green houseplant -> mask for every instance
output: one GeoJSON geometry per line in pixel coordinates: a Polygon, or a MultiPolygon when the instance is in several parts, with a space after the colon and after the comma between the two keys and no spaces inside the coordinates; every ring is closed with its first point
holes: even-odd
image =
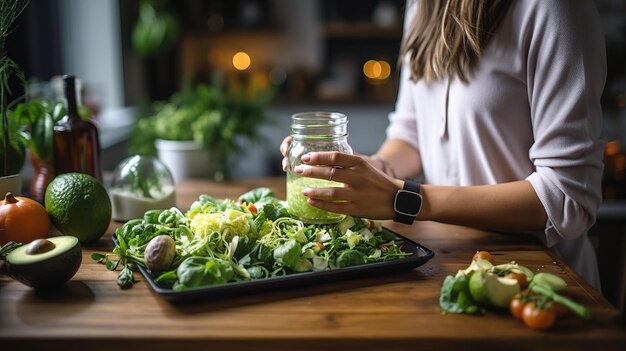
{"type": "MultiPolygon", "coordinates": [[[[191,162],[204,162],[213,166],[206,175],[218,180],[232,178],[230,166],[234,156],[244,151],[247,143],[259,141],[259,126],[269,120],[266,114],[266,107],[272,95],[271,91],[263,91],[251,96],[242,93],[228,93],[216,84],[210,85],[200,84],[195,86],[185,85],[182,90],[176,93],[166,102],[158,102],[153,105],[155,113],[150,117],[138,119],[131,138],[131,151],[140,154],[153,155],[157,154],[156,144],[162,141],[178,141],[194,145],[206,153],[205,159],[197,159],[191,162]]],[[[177,165],[173,166],[164,161],[176,178],[177,165]]]]}
{"type": "Polygon", "coordinates": [[[21,103],[16,106],[12,112],[12,118],[19,126],[19,138],[22,144],[27,148],[29,159],[34,171],[34,175],[29,188],[31,196],[39,202],[43,202],[43,198],[45,190],[50,181],[54,178],[55,174],[53,162],[53,134],[54,124],[62,118],[65,114],[64,104],[56,101],[35,99],[28,102],[21,103]]]}
{"type": "Polygon", "coordinates": [[[0,171],[0,192],[13,191],[19,193],[21,186],[19,174],[24,162],[24,150],[16,139],[18,125],[11,117],[9,113],[9,106],[8,97],[10,93],[10,80],[14,75],[23,85],[24,81],[24,77],[18,66],[8,55],[6,48],[6,39],[11,32],[13,24],[25,8],[28,2],[27,0],[0,0],[0,109],[1,119],[0,156],[1,160],[0,171]]]}

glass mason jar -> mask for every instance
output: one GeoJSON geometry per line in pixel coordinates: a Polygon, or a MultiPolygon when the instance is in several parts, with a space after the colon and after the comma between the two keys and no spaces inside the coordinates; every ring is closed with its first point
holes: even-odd
{"type": "Polygon", "coordinates": [[[301,193],[304,188],[343,187],[343,183],[320,179],[303,177],[294,173],[294,168],[302,163],[301,156],[309,152],[336,151],[352,155],[352,149],[347,142],[347,118],[344,114],[333,112],[306,112],[292,115],[291,132],[292,142],[288,151],[287,190],[287,205],[289,213],[307,223],[333,223],[341,221],[345,215],[329,212],[312,206],[307,203],[308,198],[301,193]]]}

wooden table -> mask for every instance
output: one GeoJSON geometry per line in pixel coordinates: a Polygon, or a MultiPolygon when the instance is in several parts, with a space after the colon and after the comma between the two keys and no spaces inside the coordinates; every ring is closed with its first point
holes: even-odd
{"type": "MultiPolygon", "coordinates": [[[[136,274],[140,281],[130,290],[120,290],[116,284],[117,273],[107,271],[103,265],[94,263],[90,258],[91,252],[111,250],[110,234],[120,223],[113,223],[108,232],[95,246],[83,249],[83,264],[73,279],[56,293],[42,294],[0,275],[0,349],[5,350],[120,350],[268,350],[273,349],[296,350],[401,350],[418,349],[441,350],[482,349],[513,350],[626,350],[626,330],[618,320],[618,311],[559,260],[530,237],[500,234],[424,221],[411,227],[398,225],[391,228],[434,250],[436,254],[432,260],[412,272],[348,280],[341,282],[178,305],[170,304],[159,296],[136,274]],[[573,316],[560,319],[554,329],[544,332],[529,330],[507,312],[490,312],[483,316],[442,315],[437,300],[444,277],[466,267],[475,251],[480,249],[492,252],[499,263],[515,260],[535,270],[560,274],[568,283],[567,294],[590,308],[594,316],[593,321],[582,321],[573,316]]],[[[219,198],[234,197],[256,186],[270,186],[280,198],[285,196],[283,179],[261,179],[232,183],[214,183],[206,181],[188,181],[177,187],[178,206],[185,211],[202,192],[219,198]]]]}

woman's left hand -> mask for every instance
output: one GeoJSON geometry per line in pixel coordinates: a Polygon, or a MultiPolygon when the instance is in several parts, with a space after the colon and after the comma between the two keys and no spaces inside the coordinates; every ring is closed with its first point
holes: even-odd
{"type": "Polygon", "coordinates": [[[304,188],[302,194],[308,197],[308,203],[313,206],[333,212],[372,219],[390,219],[394,217],[393,202],[396,192],[403,187],[403,180],[393,179],[375,168],[362,157],[338,152],[316,152],[303,155],[301,159],[303,164],[294,168],[295,173],[301,176],[336,181],[344,184],[344,187],[313,188],[304,188]]]}

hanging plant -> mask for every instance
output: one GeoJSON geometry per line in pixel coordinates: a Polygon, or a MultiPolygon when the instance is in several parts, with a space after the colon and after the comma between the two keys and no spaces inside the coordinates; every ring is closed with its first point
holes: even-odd
{"type": "Polygon", "coordinates": [[[152,56],[171,47],[177,41],[179,34],[179,26],[177,20],[169,13],[157,6],[154,1],[145,0],[140,2],[139,13],[139,18],[132,31],[132,44],[135,52],[144,57],[152,56]]]}
{"type": "Polygon", "coordinates": [[[11,77],[16,77],[23,86],[25,82],[24,76],[18,66],[8,55],[6,49],[6,39],[11,32],[15,21],[23,11],[28,4],[28,0],[0,0],[0,110],[2,125],[1,123],[2,132],[0,154],[2,161],[0,168],[2,175],[6,175],[18,173],[23,163],[24,157],[24,152],[17,141],[16,137],[13,141],[12,137],[16,136],[15,130],[16,126],[14,121],[9,118],[9,108],[8,95],[11,93],[9,83],[11,77]]]}

